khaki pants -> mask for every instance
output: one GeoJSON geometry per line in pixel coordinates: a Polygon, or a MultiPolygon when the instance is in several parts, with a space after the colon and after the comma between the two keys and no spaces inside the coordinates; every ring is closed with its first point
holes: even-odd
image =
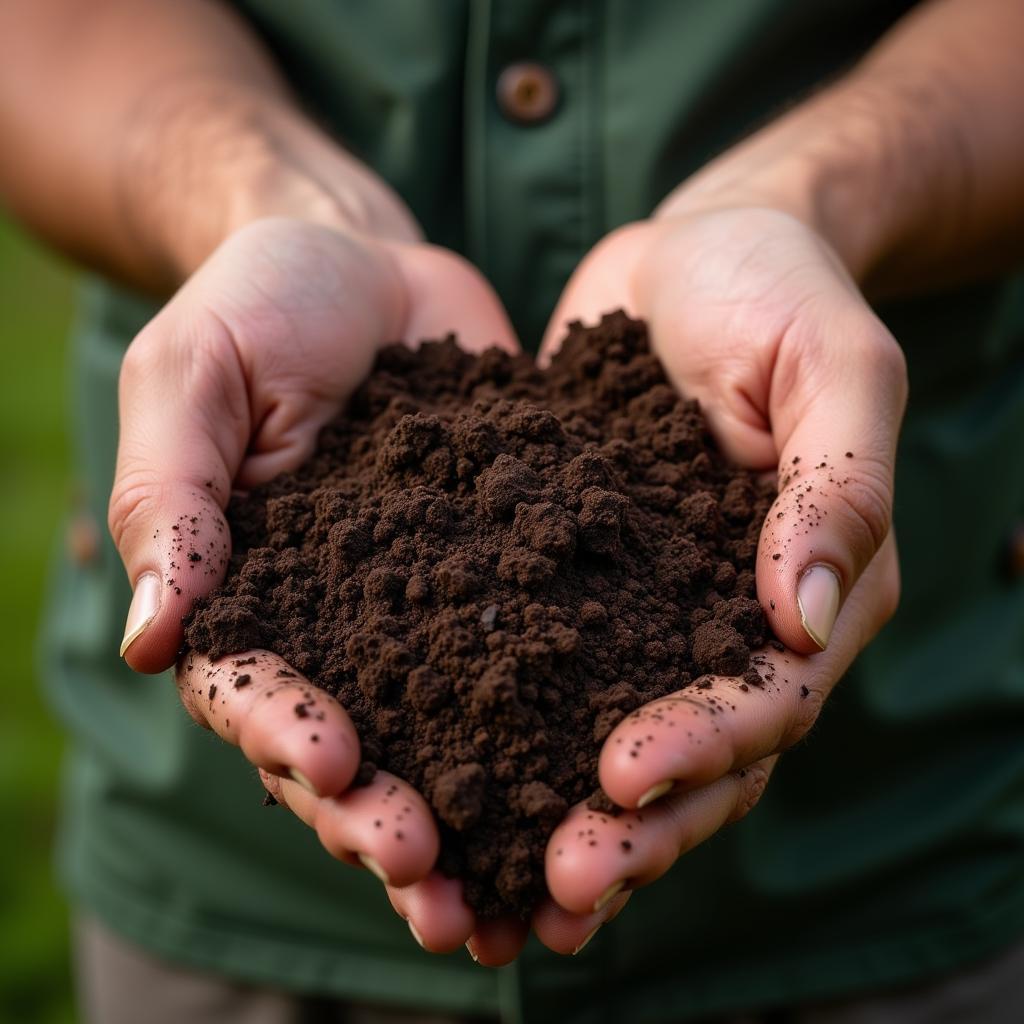
{"type": "MultiPolygon", "coordinates": [[[[242,984],[165,962],[125,942],[93,919],[81,918],[75,924],[75,960],[82,1024],[339,1024],[497,1024],[474,1018],[389,1009],[294,995],[242,984]]],[[[709,1024],[1020,1024],[1024,1019],[1024,945],[1017,945],[1009,952],[940,981],[841,1003],[739,1015],[705,1022],[709,1024]]]]}

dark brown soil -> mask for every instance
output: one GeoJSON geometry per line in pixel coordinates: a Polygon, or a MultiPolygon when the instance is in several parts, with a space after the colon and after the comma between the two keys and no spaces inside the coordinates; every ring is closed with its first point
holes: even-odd
{"type": "Polygon", "coordinates": [[[714,446],[697,403],[680,398],[668,384],[640,323],[615,313],[591,330],[575,324],[548,372],[493,349],[479,358],[462,353],[451,338],[419,348],[388,347],[342,419],[325,429],[315,456],[300,470],[230,504],[234,554],[226,583],[187,620],[187,644],[216,657],[260,647],[275,651],[346,706],[362,738],[364,760],[409,780],[429,799],[441,824],[441,870],[464,879],[467,901],[486,918],[510,911],[525,914],[542,894],[544,841],[570,805],[596,794],[599,745],[619,721],[640,704],[679,689],[709,672],[742,675],[759,686],[749,651],[767,639],[765,617],[755,599],[753,567],[760,526],[775,492],[769,485],[726,463],[714,446]]]}

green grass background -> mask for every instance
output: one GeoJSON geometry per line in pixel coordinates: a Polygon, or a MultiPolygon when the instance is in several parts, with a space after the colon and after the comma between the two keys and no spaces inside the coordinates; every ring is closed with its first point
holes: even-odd
{"type": "Polygon", "coordinates": [[[0,468],[3,497],[0,504],[0,633],[5,654],[0,701],[0,842],[0,1024],[60,1024],[75,1020],[71,1002],[66,905],[53,880],[52,849],[62,738],[41,697],[35,662],[35,644],[46,568],[70,494],[65,422],[67,389],[64,362],[65,342],[71,311],[72,274],[69,268],[0,217],[0,468]]]}

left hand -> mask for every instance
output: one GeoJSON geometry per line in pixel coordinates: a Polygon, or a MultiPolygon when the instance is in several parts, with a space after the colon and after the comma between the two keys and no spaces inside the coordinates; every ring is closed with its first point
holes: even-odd
{"type": "MultiPolygon", "coordinates": [[[[480,275],[455,254],[419,243],[398,243],[298,218],[273,217],[254,220],[225,240],[130,345],[120,372],[120,450],[110,506],[110,529],[135,589],[122,654],[133,669],[157,673],[173,663],[182,645],[182,616],[225,577],[230,541],[224,512],[232,487],[254,488],[302,463],[314,448],[321,426],[334,417],[369,371],[379,347],[400,338],[436,337],[455,327],[468,347],[495,344],[513,352],[517,344],[500,302],[480,275]]],[[[478,928],[457,881],[443,878],[434,868],[440,841],[430,806],[407,782],[382,771],[365,787],[351,787],[361,757],[355,728],[342,705],[268,650],[248,650],[214,661],[192,652],[179,659],[176,680],[184,707],[194,720],[240,750],[257,767],[269,793],[315,830],[325,850],[346,863],[368,868],[385,883],[390,900],[421,946],[439,952],[460,947],[478,928]]],[[[484,926],[478,941],[481,957],[496,963],[514,956],[525,936],[525,924],[484,926]]]]}
{"type": "Polygon", "coordinates": [[[590,322],[619,307],[647,321],[654,347],[679,391],[699,399],[720,447],[734,462],[763,471],[778,467],[781,491],[764,524],[757,559],[757,593],[773,630],[788,650],[764,650],[763,689],[743,687],[740,679],[716,677],[710,689],[686,689],[641,708],[622,722],[604,743],[599,766],[601,786],[626,812],[613,819],[576,806],[551,837],[547,853],[547,882],[553,898],[537,911],[533,923],[540,939],[557,952],[570,952],[619,909],[630,891],[659,877],[685,852],[748,812],[759,799],[780,753],[807,733],[834,684],[895,610],[899,589],[898,566],[890,528],[895,450],[908,386],[902,353],[825,240],[789,213],[751,206],[691,211],[627,226],[604,239],[580,266],[564,292],[541,351],[549,356],[570,320],[590,322]],[[627,757],[635,741],[643,741],[643,757],[627,757]],[[577,838],[583,821],[588,830],[596,845],[577,838]]]}

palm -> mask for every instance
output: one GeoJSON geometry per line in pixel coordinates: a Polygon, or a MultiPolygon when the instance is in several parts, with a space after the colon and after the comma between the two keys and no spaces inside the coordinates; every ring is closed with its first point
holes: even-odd
{"type": "Polygon", "coordinates": [[[166,345],[165,319],[174,320],[174,334],[184,347],[199,339],[207,349],[208,362],[195,361],[201,397],[214,399],[217,390],[226,402],[200,402],[195,410],[206,417],[202,428],[212,435],[225,436],[227,422],[235,429],[221,449],[234,486],[253,486],[297,465],[309,454],[320,428],[338,412],[355,386],[366,376],[381,343],[442,335],[455,328],[464,346],[480,348],[493,343],[511,344],[511,331],[499,305],[474,270],[452,254],[424,246],[374,245],[319,226],[281,219],[257,224],[233,236],[132,346],[133,350],[152,344],[166,345]]]}
{"type": "Polygon", "coordinates": [[[546,352],[556,347],[562,325],[571,318],[593,319],[618,305],[648,321],[655,346],[673,382],[688,395],[699,399],[715,430],[718,441],[738,463],[758,468],[774,468],[794,413],[771,374],[784,337],[816,336],[835,315],[835,302],[849,303],[850,281],[827,246],[807,228],[787,215],[765,210],[703,214],[670,230],[654,220],[630,226],[610,236],[596,248],[564,292],[545,341],[546,352]]]}

